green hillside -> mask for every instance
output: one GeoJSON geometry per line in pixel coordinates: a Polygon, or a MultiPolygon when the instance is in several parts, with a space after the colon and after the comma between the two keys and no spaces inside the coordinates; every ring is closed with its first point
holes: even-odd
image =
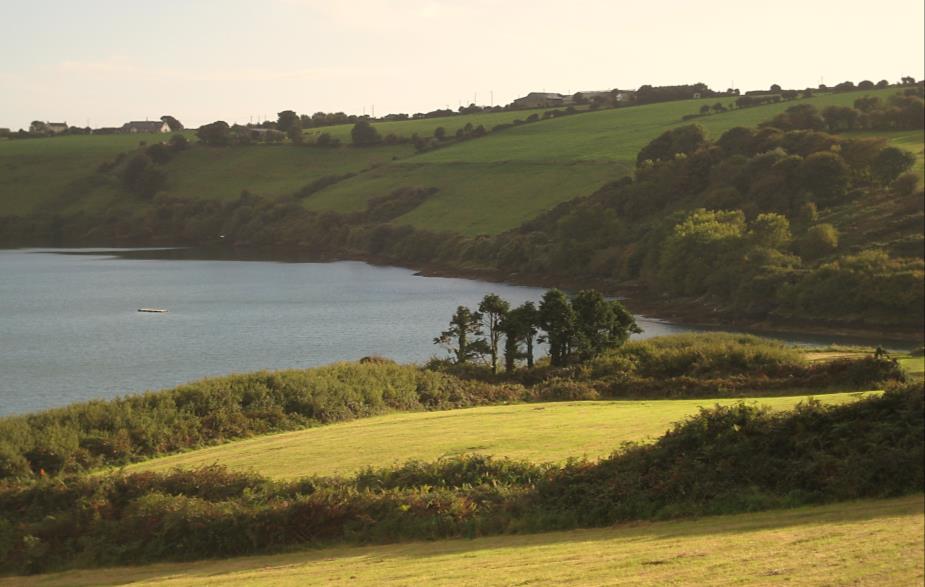
{"type": "MultiPolygon", "coordinates": [[[[514,227],[561,202],[590,193],[607,182],[630,173],[638,150],[662,131],[680,125],[682,116],[695,113],[701,105],[732,100],[715,98],[664,103],[584,113],[520,125],[479,138],[418,154],[409,144],[363,148],[325,149],[284,144],[214,148],[194,145],[163,166],[168,178],[162,192],[168,196],[192,199],[224,200],[236,197],[244,190],[270,198],[287,195],[321,178],[357,174],[305,198],[302,204],[311,210],[363,211],[369,198],[386,195],[401,187],[438,188],[436,194],[392,223],[469,235],[498,233],[514,227]]],[[[0,141],[0,216],[50,212],[100,212],[114,206],[129,211],[144,211],[149,204],[126,192],[115,176],[97,174],[97,166],[138,148],[140,140],[151,143],[163,140],[163,135],[108,135],[0,141]]],[[[850,104],[861,95],[889,96],[897,91],[892,89],[815,96],[809,99],[734,110],[695,119],[714,136],[734,126],[758,124],[795,103],[809,103],[821,108],[831,104],[850,104]]],[[[451,136],[466,124],[494,127],[544,110],[464,115],[442,118],[375,123],[378,132],[406,138],[431,135],[436,127],[443,126],[451,136]]],[[[897,144],[922,154],[914,133],[895,133],[891,137],[897,144]]],[[[307,130],[308,135],[327,132],[347,141],[350,127],[343,125],[307,130]]]]}
{"type": "MultiPolygon", "coordinates": [[[[683,116],[697,112],[702,105],[717,103],[714,99],[681,101],[585,113],[515,127],[502,132],[398,161],[333,186],[307,199],[304,205],[313,210],[355,211],[364,209],[369,198],[383,195],[402,187],[438,187],[437,195],[394,222],[427,229],[460,232],[467,235],[498,233],[515,227],[556,204],[593,191],[608,181],[630,173],[634,166],[637,153],[645,144],[667,129],[689,123],[681,120],[683,116]]],[[[714,137],[735,126],[754,126],[791,106],[794,102],[780,103],[735,110],[694,119],[714,137]]],[[[861,95],[890,96],[895,89],[823,95],[795,102],[812,104],[820,109],[830,105],[850,105],[861,95]]],[[[914,147],[910,133],[902,133],[903,146],[914,147]]]]}
{"type": "MultiPolygon", "coordinates": [[[[599,458],[608,455],[623,442],[653,440],[665,432],[672,424],[697,412],[698,408],[734,404],[740,399],[627,401],[549,403],[485,407],[438,412],[394,414],[316,428],[260,437],[143,462],[129,467],[129,471],[166,471],[174,467],[194,468],[217,463],[239,470],[252,470],[271,478],[288,479],[311,475],[350,475],[367,466],[381,466],[413,460],[428,461],[465,454],[481,454],[537,462],[563,462],[571,457],[599,458]]],[[[748,399],[775,409],[789,409],[807,397],[798,396],[748,399]]],[[[834,404],[850,402],[867,393],[840,393],[816,396],[823,402],[834,404]]]]}
{"type": "Polygon", "coordinates": [[[867,501],[679,521],[630,524],[601,529],[359,547],[343,547],[227,559],[73,571],[43,575],[0,578],[0,586],[41,587],[132,585],[196,586],[244,585],[285,587],[312,584],[337,585],[509,585],[512,578],[525,585],[574,585],[628,584],[646,586],[673,584],[723,585],[769,585],[773,584],[816,585],[848,584],[874,587],[922,583],[925,525],[922,495],[894,499],[867,501]]]}
{"type": "Polygon", "coordinates": [[[23,215],[37,210],[44,204],[72,191],[74,183],[83,178],[92,175],[98,165],[115,157],[120,153],[135,149],[141,140],[151,142],[162,140],[163,135],[133,135],[122,134],[98,136],[70,136],[21,140],[0,140],[0,215],[9,214],[23,215]]]}
{"type": "MultiPolygon", "coordinates": [[[[474,127],[481,125],[488,130],[499,124],[508,124],[518,119],[524,120],[532,114],[542,115],[547,109],[529,109],[498,112],[463,114],[445,117],[414,119],[409,120],[380,122],[375,123],[376,129],[384,136],[391,134],[402,137],[410,138],[414,133],[422,137],[430,137],[438,127],[443,127],[449,137],[454,135],[456,131],[470,124],[474,127]]],[[[303,133],[307,139],[325,133],[348,143],[351,137],[352,124],[344,124],[306,129],[303,133]]]]}

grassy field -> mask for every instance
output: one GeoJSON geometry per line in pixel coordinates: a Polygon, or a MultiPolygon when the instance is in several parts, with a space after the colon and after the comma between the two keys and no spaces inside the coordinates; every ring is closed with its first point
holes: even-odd
{"type": "Polygon", "coordinates": [[[333,210],[348,212],[364,210],[369,197],[387,194],[400,187],[439,187],[439,192],[402,218],[400,222],[435,230],[450,231],[470,235],[499,233],[564,201],[591,193],[602,184],[626,175],[631,168],[617,163],[602,165],[589,162],[576,162],[565,165],[553,165],[541,162],[453,163],[437,165],[419,164],[414,157],[406,163],[398,162],[379,168],[326,189],[305,200],[305,206],[313,210],[333,210]]]}
{"type": "MultiPolygon", "coordinates": [[[[413,459],[429,461],[444,457],[476,453],[539,462],[561,462],[571,457],[595,458],[609,455],[625,441],[642,441],[659,437],[675,422],[695,413],[701,407],[733,403],[738,400],[684,400],[565,402],[496,406],[437,412],[395,414],[292,432],[263,436],[144,462],[128,467],[130,471],[147,470],[164,471],[174,467],[193,467],[219,463],[238,470],[252,470],[274,478],[296,478],[312,474],[323,475],[348,474],[368,466],[385,466],[413,459]]],[[[799,396],[749,399],[776,409],[788,409],[806,397],[799,396]]],[[[858,393],[819,395],[820,400],[831,403],[849,402],[864,394],[858,393]]]]}
{"type": "MultiPolygon", "coordinates": [[[[578,195],[587,195],[608,181],[630,173],[634,167],[636,154],[649,141],[667,129],[684,124],[682,116],[698,111],[701,105],[723,100],[710,99],[672,102],[587,113],[519,126],[479,139],[425,153],[389,164],[321,191],[304,203],[312,210],[361,211],[369,198],[384,195],[401,187],[436,187],[439,191],[418,208],[394,221],[422,228],[460,232],[469,235],[498,233],[513,228],[541,212],[578,195]]],[[[694,119],[714,137],[735,126],[754,126],[795,104],[810,103],[821,109],[829,105],[850,105],[861,95],[889,96],[895,93],[895,89],[816,96],[808,99],[737,110],[694,119]]],[[[893,139],[901,146],[915,150],[914,137],[907,132],[893,139]]]]}
{"type": "Polygon", "coordinates": [[[181,154],[167,166],[169,175],[166,193],[170,195],[192,198],[219,199],[237,198],[242,190],[269,197],[289,195],[305,185],[324,176],[357,173],[382,165],[395,157],[407,156],[414,150],[409,146],[391,146],[372,149],[337,149],[301,148],[288,145],[236,148],[193,148],[181,154]]]}
{"type": "MultiPolygon", "coordinates": [[[[632,172],[638,150],[657,135],[683,123],[682,116],[697,112],[702,104],[731,103],[731,98],[671,102],[590,112],[517,126],[488,136],[420,154],[409,145],[333,149],[301,148],[287,144],[218,149],[194,146],[167,163],[167,195],[195,198],[223,199],[236,197],[243,189],[265,196],[288,195],[319,177],[355,173],[359,175],[331,186],[307,198],[303,204],[312,210],[363,211],[368,200],[403,187],[436,187],[438,193],[393,222],[434,230],[459,232],[467,235],[496,234],[512,228],[565,200],[588,194],[609,181],[632,172]]],[[[25,214],[46,208],[61,211],[82,209],[93,212],[114,205],[144,207],[142,199],[122,193],[116,180],[88,187],[79,183],[94,174],[98,164],[137,147],[140,140],[162,140],[164,135],[112,135],[0,141],[0,215],[25,214]]],[[[833,104],[849,104],[862,95],[890,96],[897,88],[827,95],[727,112],[694,119],[714,137],[735,126],[752,126],[795,104],[809,103],[821,108],[833,104]]],[[[489,127],[528,116],[539,109],[375,124],[381,134],[429,136],[437,126],[444,126],[450,135],[467,123],[489,127]]],[[[923,171],[922,134],[889,132],[889,140],[919,155],[918,172],[923,171]]],[[[322,129],[346,140],[351,126],[343,125],[322,129]]]]}
{"type": "Polygon", "coordinates": [[[338,585],[642,585],[863,585],[878,586],[923,584],[925,520],[922,495],[894,499],[848,503],[690,520],[632,524],[609,528],[528,535],[362,547],[344,547],[232,559],[67,572],[58,574],[0,579],[0,585],[35,586],[171,585],[245,585],[282,587],[311,584],[338,585]]]}
{"type": "Polygon", "coordinates": [[[167,135],[158,134],[146,135],[121,135],[86,136],[80,135],[37,139],[0,141],[0,214],[25,214],[33,211],[65,192],[72,183],[93,173],[99,164],[111,160],[120,153],[137,148],[141,140],[150,143],[162,141],[167,135]]]}
{"type": "MultiPolygon", "coordinates": [[[[400,137],[409,138],[414,134],[418,134],[422,138],[432,137],[435,129],[443,126],[448,137],[455,136],[455,132],[470,123],[473,127],[483,126],[489,131],[496,125],[510,123],[517,119],[524,120],[534,113],[541,116],[546,111],[554,108],[519,110],[499,112],[466,114],[446,117],[401,121],[379,122],[373,124],[383,138],[390,133],[400,137]]],[[[302,133],[309,137],[325,133],[340,139],[344,142],[349,142],[351,137],[352,124],[346,124],[307,129],[302,133]]]]}

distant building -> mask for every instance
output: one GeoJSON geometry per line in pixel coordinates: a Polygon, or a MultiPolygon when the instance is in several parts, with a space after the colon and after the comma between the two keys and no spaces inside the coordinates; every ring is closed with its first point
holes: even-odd
{"type": "Polygon", "coordinates": [[[616,102],[630,102],[634,100],[636,92],[635,91],[621,90],[614,90],[611,94],[616,102]]]}
{"type": "Polygon", "coordinates": [[[519,108],[531,108],[554,107],[563,105],[571,98],[558,93],[536,92],[532,92],[525,96],[514,100],[512,105],[519,108]]]}
{"type": "Polygon", "coordinates": [[[120,130],[124,133],[166,133],[170,132],[170,126],[165,122],[159,120],[157,121],[132,121],[124,124],[120,130]]]}
{"type": "Polygon", "coordinates": [[[12,131],[8,128],[0,128],[0,137],[5,137],[10,135],[12,131]]]}
{"type": "Polygon", "coordinates": [[[46,122],[46,131],[50,134],[59,134],[67,131],[69,127],[66,122],[46,122]]]}

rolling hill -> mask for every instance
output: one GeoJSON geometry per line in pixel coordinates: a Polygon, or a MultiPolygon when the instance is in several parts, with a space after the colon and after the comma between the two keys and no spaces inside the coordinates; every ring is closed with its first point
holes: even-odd
{"type": "MultiPolygon", "coordinates": [[[[697,412],[699,408],[733,404],[740,400],[717,399],[710,400],[609,401],[605,402],[566,402],[496,406],[437,412],[393,414],[315,428],[259,437],[142,462],[128,467],[128,471],[166,471],[175,467],[192,468],[218,463],[237,470],[254,471],[271,478],[290,479],[308,475],[350,475],[367,466],[381,466],[413,460],[428,461],[467,454],[480,454],[537,462],[562,462],[572,457],[598,458],[608,455],[623,442],[652,440],[664,433],[672,424],[697,412]]],[[[790,409],[807,396],[755,398],[748,400],[777,409],[790,409]]],[[[853,401],[866,393],[838,393],[815,396],[822,402],[836,404],[853,401]]]]}
{"type": "MultiPolygon", "coordinates": [[[[404,187],[438,188],[435,196],[391,222],[468,235],[495,234],[514,227],[561,202],[590,193],[602,185],[631,172],[638,150],[658,134],[683,123],[681,118],[719,100],[711,99],[661,103],[577,114],[516,126],[478,138],[419,154],[408,144],[362,148],[325,149],[284,144],[218,148],[196,145],[180,153],[164,166],[167,176],[165,196],[213,200],[235,199],[243,190],[269,197],[286,196],[319,179],[352,175],[302,200],[309,210],[347,212],[362,211],[370,199],[404,187]]],[[[146,209],[150,204],[126,192],[117,180],[97,174],[96,167],[138,147],[139,142],[154,143],[164,136],[110,135],[0,141],[0,216],[38,213],[101,212],[114,208],[128,214],[146,209]]],[[[451,136],[466,124],[500,125],[543,111],[512,111],[375,124],[380,133],[409,138],[414,132],[424,136],[443,125],[451,136]]],[[[734,126],[750,126],[766,120],[795,102],[782,102],[696,118],[714,137],[734,126]]],[[[889,96],[897,91],[890,89],[821,95],[796,101],[820,107],[849,104],[862,95],[889,96]]],[[[890,141],[916,152],[922,169],[921,142],[916,142],[916,133],[890,133],[890,141]]],[[[311,130],[347,138],[349,126],[337,126],[311,130]]]]}

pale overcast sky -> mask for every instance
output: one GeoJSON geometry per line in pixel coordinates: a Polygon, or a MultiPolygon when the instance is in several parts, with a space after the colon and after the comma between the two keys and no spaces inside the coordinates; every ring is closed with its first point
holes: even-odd
{"type": "Polygon", "coordinates": [[[104,127],[172,113],[189,127],[218,119],[244,123],[288,108],[303,112],[342,110],[351,113],[418,112],[470,102],[504,104],[532,90],[569,92],[703,81],[714,88],[763,89],[774,83],[797,88],[865,79],[897,81],[902,75],[924,77],[925,5],[922,0],[779,0],[760,2],[745,0],[584,0],[577,2],[538,0],[155,0],[0,0],[0,126],[17,129],[36,119],[104,127]]]}

